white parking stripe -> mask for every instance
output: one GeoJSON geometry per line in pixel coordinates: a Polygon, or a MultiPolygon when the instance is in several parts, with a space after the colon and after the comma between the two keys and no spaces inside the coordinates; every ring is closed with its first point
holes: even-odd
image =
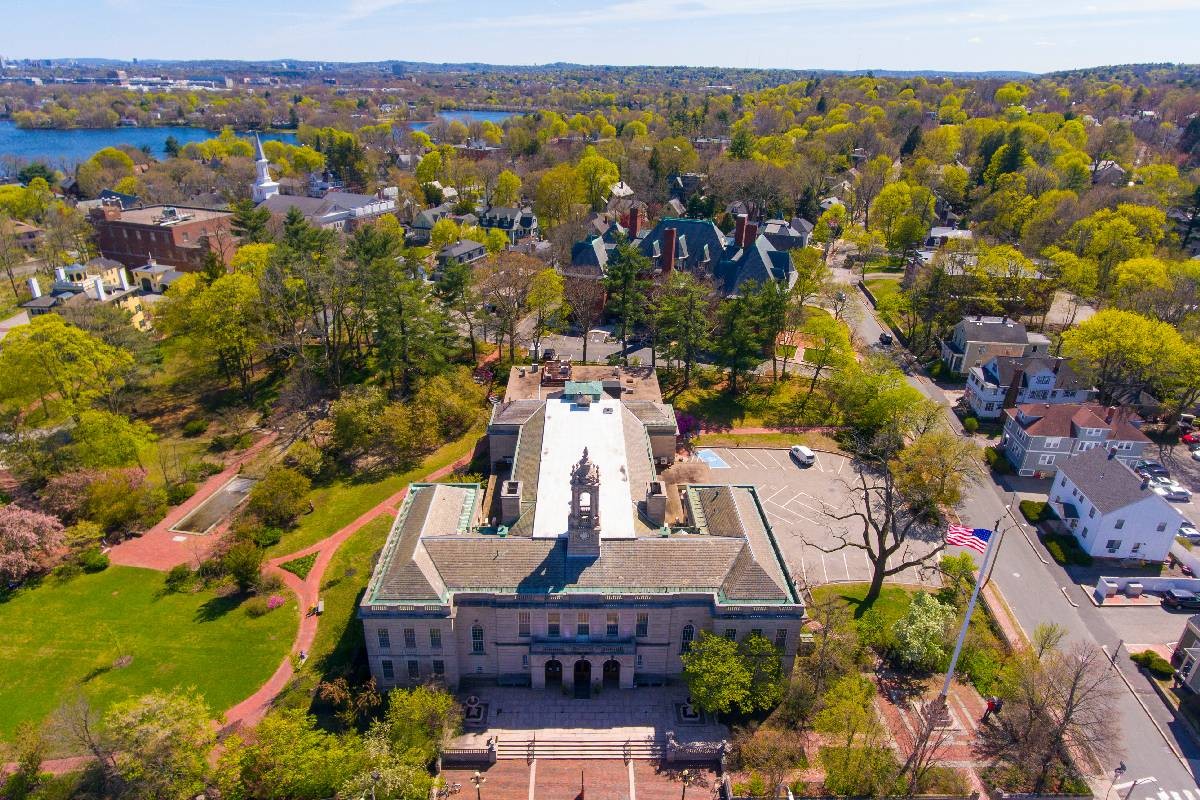
{"type": "Polygon", "coordinates": [[[814,459],[814,465],[822,472],[826,471],[821,465],[821,460],[819,454],[815,451],[813,451],[814,459]]]}
{"type": "Polygon", "coordinates": [[[841,472],[845,465],[849,460],[845,458],[841,458],[839,464],[838,468],[837,473],[840,477],[841,472]]]}
{"type": "Polygon", "coordinates": [[[829,584],[829,577],[825,559],[824,557],[825,553],[821,553],[821,563],[825,576],[825,582],[829,584]]]}

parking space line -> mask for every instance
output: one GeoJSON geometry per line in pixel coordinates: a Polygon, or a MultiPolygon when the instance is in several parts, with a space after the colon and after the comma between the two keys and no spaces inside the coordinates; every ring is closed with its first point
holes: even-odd
{"type": "MultiPolygon", "coordinates": [[[[782,487],[776,491],[764,500],[764,502],[770,502],[776,496],[786,490],[787,487],[782,487]]],[[[767,488],[772,488],[768,486],[767,488]]]]}
{"type": "Polygon", "coordinates": [[[820,456],[814,449],[813,453],[814,457],[814,464],[820,471],[824,472],[825,470],[821,465],[820,456]]]}
{"type": "Polygon", "coordinates": [[[837,475],[841,476],[841,472],[848,460],[845,458],[841,458],[840,461],[837,472],[837,475]]]}
{"type": "Polygon", "coordinates": [[[822,568],[824,572],[825,576],[825,583],[830,583],[829,578],[827,564],[826,566],[825,554],[821,551],[821,560],[822,568]]]}
{"type": "Polygon", "coordinates": [[[846,556],[846,550],[844,547],[841,552],[846,572],[846,577],[848,581],[850,578],[850,571],[847,557],[846,556]]]}
{"type": "Polygon", "coordinates": [[[780,452],[767,450],[766,453],[771,456],[772,461],[774,461],[777,467],[784,468],[793,465],[790,457],[782,455],[780,452]]]}
{"type": "Polygon", "coordinates": [[[727,449],[725,452],[725,457],[732,459],[742,468],[746,468],[747,466],[743,460],[740,455],[734,453],[733,449],[727,449]]]}
{"type": "Polygon", "coordinates": [[[744,451],[744,455],[751,459],[761,468],[768,468],[763,464],[758,455],[753,452],[748,450],[749,451],[744,451]]]}

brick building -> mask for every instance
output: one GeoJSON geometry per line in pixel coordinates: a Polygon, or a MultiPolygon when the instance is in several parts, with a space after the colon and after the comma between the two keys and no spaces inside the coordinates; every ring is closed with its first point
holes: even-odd
{"type": "Polygon", "coordinates": [[[132,268],[141,267],[151,260],[184,271],[196,271],[202,268],[206,250],[212,248],[227,265],[235,249],[235,238],[230,229],[232,213],[210,209],[160,205],[126,210],[117,201],[105,201],[101,206],[90,211],[89,218],[96,231],[96,240],[102,255],[132,268]]]}

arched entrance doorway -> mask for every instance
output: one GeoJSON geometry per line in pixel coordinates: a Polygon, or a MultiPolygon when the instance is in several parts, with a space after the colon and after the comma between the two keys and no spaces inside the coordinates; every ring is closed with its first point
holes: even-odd
{"type": "Polygon", "coordinates": [[[610,659],[604,663],[602,670],[603,686],[607,689],[612,689],[619,688],[620,684],[620,663],[614,659],[610,659]]]}
{"type": "Polygon", "coordinates": [[[556,659],[552,659],[545,664],[545,684],[546,688],[558,688],[562,686],[563,670],[562,663],[556,659]]]}
{"type": "Polygon", "coordinates": [[[589,661],[582,659],[575,663],[574,668],[574,694],[576,698],[585,699],[590,697],[591,675],[591,666],[589,661]]]}

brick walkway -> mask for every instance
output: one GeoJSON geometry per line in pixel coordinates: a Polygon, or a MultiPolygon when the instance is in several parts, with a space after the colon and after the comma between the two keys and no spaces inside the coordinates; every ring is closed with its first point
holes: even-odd
{"type": "MultiPolygon", "coordinates": [[[[681,796],[683,788],[677,769],[663,767],[654,762],[642,761],[634,761],[637,800],[675,800],[681,796]]],[[[716,797],[720,782],[715,771],[688,766],[689,773],[699,779],[689,785],[687,796],[696,800],[716,797]]]]}
{"type": "MultiPolygon", "coordinates": [[[[967,773],[976,790],[983,794],[985,790],[976,773],[974,744],[987,703],[972,686],[953,681],[948,698],[948,706],[951,718],[947,743],[937,759],[939,763],[959,768],[967,773]]],[[[880,690],[876,705],[891,734],[901,748],[916,739],[922,723],[919,713],[921,701],[934,699],[941,687],[941,679],[929,681],[925,684],[898,690],[895,685],[885,679],[878,681],[880,690]]]]}
{"type": "MultiPolygon", "coordinates": [[[[530,767],[522,760],[505,760],[497,762],[485,770],[480,770],[486,780],[480,794],[492,800],[528,800],[529,796],[530,767]]],[[[476,769],[456,769],[444,769],[441,774],[448,788],[458,782],[461,788],[457,795],[451,795],[457,800],[474,800],[475,789],[471,781],[476,769]]]]}
{"type": "Polygon", "coordinates": [[[162,520],[139,537],[129,539],[113,547],[109,552],[111,562],[119,565],[141,567],[165,571],[179,564],[190,563],[195,566],[209,554],[228,525],[227,520],[211,533],[201,536],[175,533],[169,530],[237,475],[242,465],[257,455],[277,439],[277,432],[271,432],[258,439],[251,447],[241,453],[219,473],[206,480],[188,500],[169,511],[162,520]]]}
{"type": "MultiPolygon", "coordinates": [[[[329,537],[300,550],[271,559],[266,563],[266,570],[280,577],[299,599],[300,626],[291,650],[271,677],[252,695],[225,712],[224,732],[228,732],[241,727],[251,727],[261,720],[270,709],[275,697],[284,689],[294,673],[291,656],[310,651],[317,632],[319,616],[307,612],[316,606],[323,575],[339,546],[347,539],[367,524],[383,514],[395,515],[407,492],[406,487],[381,502],[329,537]],[[315,552],[318,556],[306,579],[301,578],[280,568],[281,564],[315,552]]],[[[424,480],[435,481],[470,463],[473,454],[469,454],[427,475],[424,480]]]]}

